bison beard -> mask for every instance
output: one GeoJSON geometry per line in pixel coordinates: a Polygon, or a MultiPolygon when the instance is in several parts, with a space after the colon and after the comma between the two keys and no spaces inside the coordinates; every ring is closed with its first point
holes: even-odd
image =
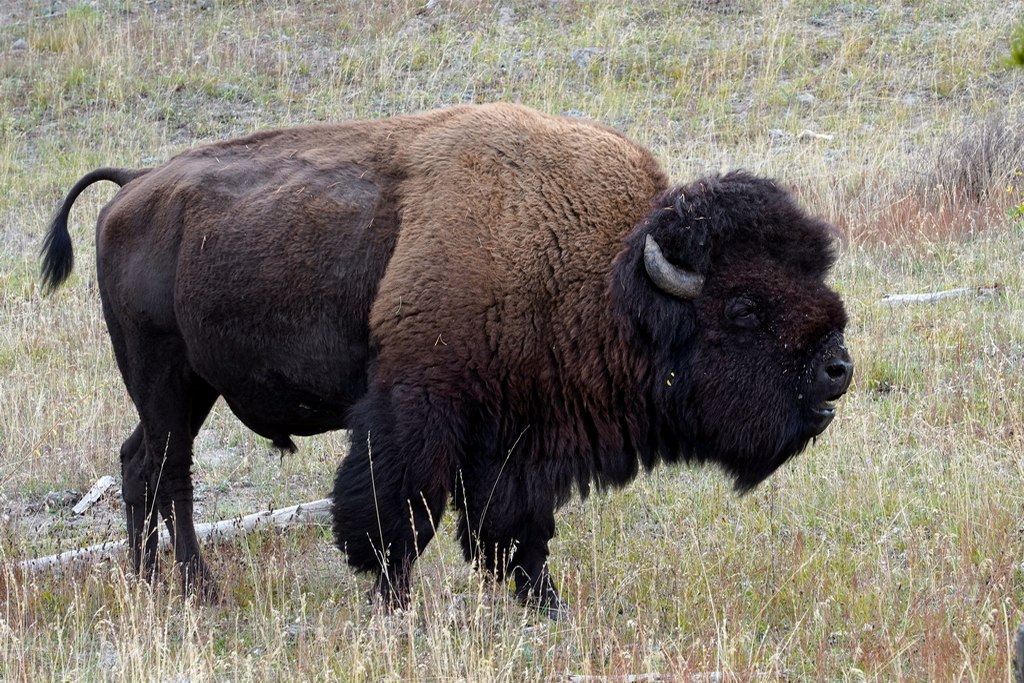
{"type": "Polygon", "coordinates": [[[833,261],[830,225],[808,216],[776,182],[738,171],[671,188],[651,153],[604,126],[504,104],[460,107],[393,119],[271,131],[191,150],[152,170],[98,169],[75,184],[55,217],[44,247],[43,278],[51,290],[72,271],[67,218],[75,198],[92,182],[109,179],[124,187],[102,211],[97,227],[99,290],[114,352],[141,421],[121,450],[129,539],[135,569],[153,574],[157,510],[169,526],[187,590],[215,599],[217,586],[199,552],[192,519],[191,443],[218,395],[247,426],[283,447],[292,447],[291,437],[348,427],[352,446],[339,466],[333,490],[335,538],[354,568],[377,575],[376,590],[387,605],[407,605],[412,565],[432,537],[451,499],[459,515],[458,536],[468,561],[514,583],[518,598],[557,618],[564,608],[546,567],[555,511],[576,490],[622,485],[660,462],[693,461],[719,464],[743,491],[756,486],[827,427],[853,372],[842,334],[847,319],[840,299],[823,281],[833,261]]]}

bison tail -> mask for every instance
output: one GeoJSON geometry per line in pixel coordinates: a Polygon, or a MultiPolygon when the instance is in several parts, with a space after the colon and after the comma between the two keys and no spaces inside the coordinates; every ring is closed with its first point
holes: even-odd
{"type": "Polygon", "coordinates": [[[71,206],[84,189],[93,183],[102,180],[109,180],[121,186],[147,173],[153,169],[125,169],[104,167],[94,170],[83,177],[72,187],[54,216],[40,252],[42,259],[41,270],[42,284],[44,293],[50,293],[59,287],[69,276],[72,271],[74,261],[72,243],[68,227],[68,222],[71,206]]]}

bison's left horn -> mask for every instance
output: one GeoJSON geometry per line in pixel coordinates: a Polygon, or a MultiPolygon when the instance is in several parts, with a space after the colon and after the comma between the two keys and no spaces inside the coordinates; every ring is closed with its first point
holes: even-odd
{"type": "Polygon", "coordinates": [[[695,299],[701,292],[704,282],[704,277],[698,273],[685,270],[674,265],[667,260],[657,242],[650,234],[645,237],[644,260],[646,271],[656,286],[670,295],[687,300],[695,299]]]}

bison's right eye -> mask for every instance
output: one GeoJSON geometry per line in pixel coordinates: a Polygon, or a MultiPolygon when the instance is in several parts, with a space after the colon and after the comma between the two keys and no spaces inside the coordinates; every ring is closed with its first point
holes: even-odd
{"type": "Polygon", "coordinates": [[[760,321],[757,304],[747,297],[740,296],[732,299],[727,303],[725,310],[725,314],[731,323],[739,327],[750,329],[754,328],[760,325],[760,321]]]}

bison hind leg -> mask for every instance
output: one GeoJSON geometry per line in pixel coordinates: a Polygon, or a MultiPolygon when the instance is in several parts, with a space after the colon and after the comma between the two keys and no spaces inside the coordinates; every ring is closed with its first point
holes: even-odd
{"type": "Polygon", "coordinates": [[[122,491],[125,506],[130,558],[134,572],[150,581],[156,577],[158,540],[157,528],[158,512],[164,519],[181,573],[182,588],[186,594],[198,596],[205,603],[216,603],[219,599],[219,590],[208,566],[201,556],[194,530],[190,470],[192,442],[219,395],[198,377],[190,376],[191,381],[179,396],[185,405],[187,428],[182,428],[173,443],[179,445],[176,451],[185,453],[189,463],[177,466],[169,460],[172,430],[167,430],[166,446],[159,458],[152,456],[157,450],[148,441],[144,423],[140,422],[121,447],[122,491]]]}
{"type": "Polygon", "coordinates": [[[155,578],[158,541],[157,530],[157,512],[155,508],[154,492],[149,489],[148,475],[143,474],[142,469],[145,456],[144,433],[141,422],[121,446],[122,491],[125,507],[129,552],[130,559],[134,573],[150,582],[155,578]]]}

